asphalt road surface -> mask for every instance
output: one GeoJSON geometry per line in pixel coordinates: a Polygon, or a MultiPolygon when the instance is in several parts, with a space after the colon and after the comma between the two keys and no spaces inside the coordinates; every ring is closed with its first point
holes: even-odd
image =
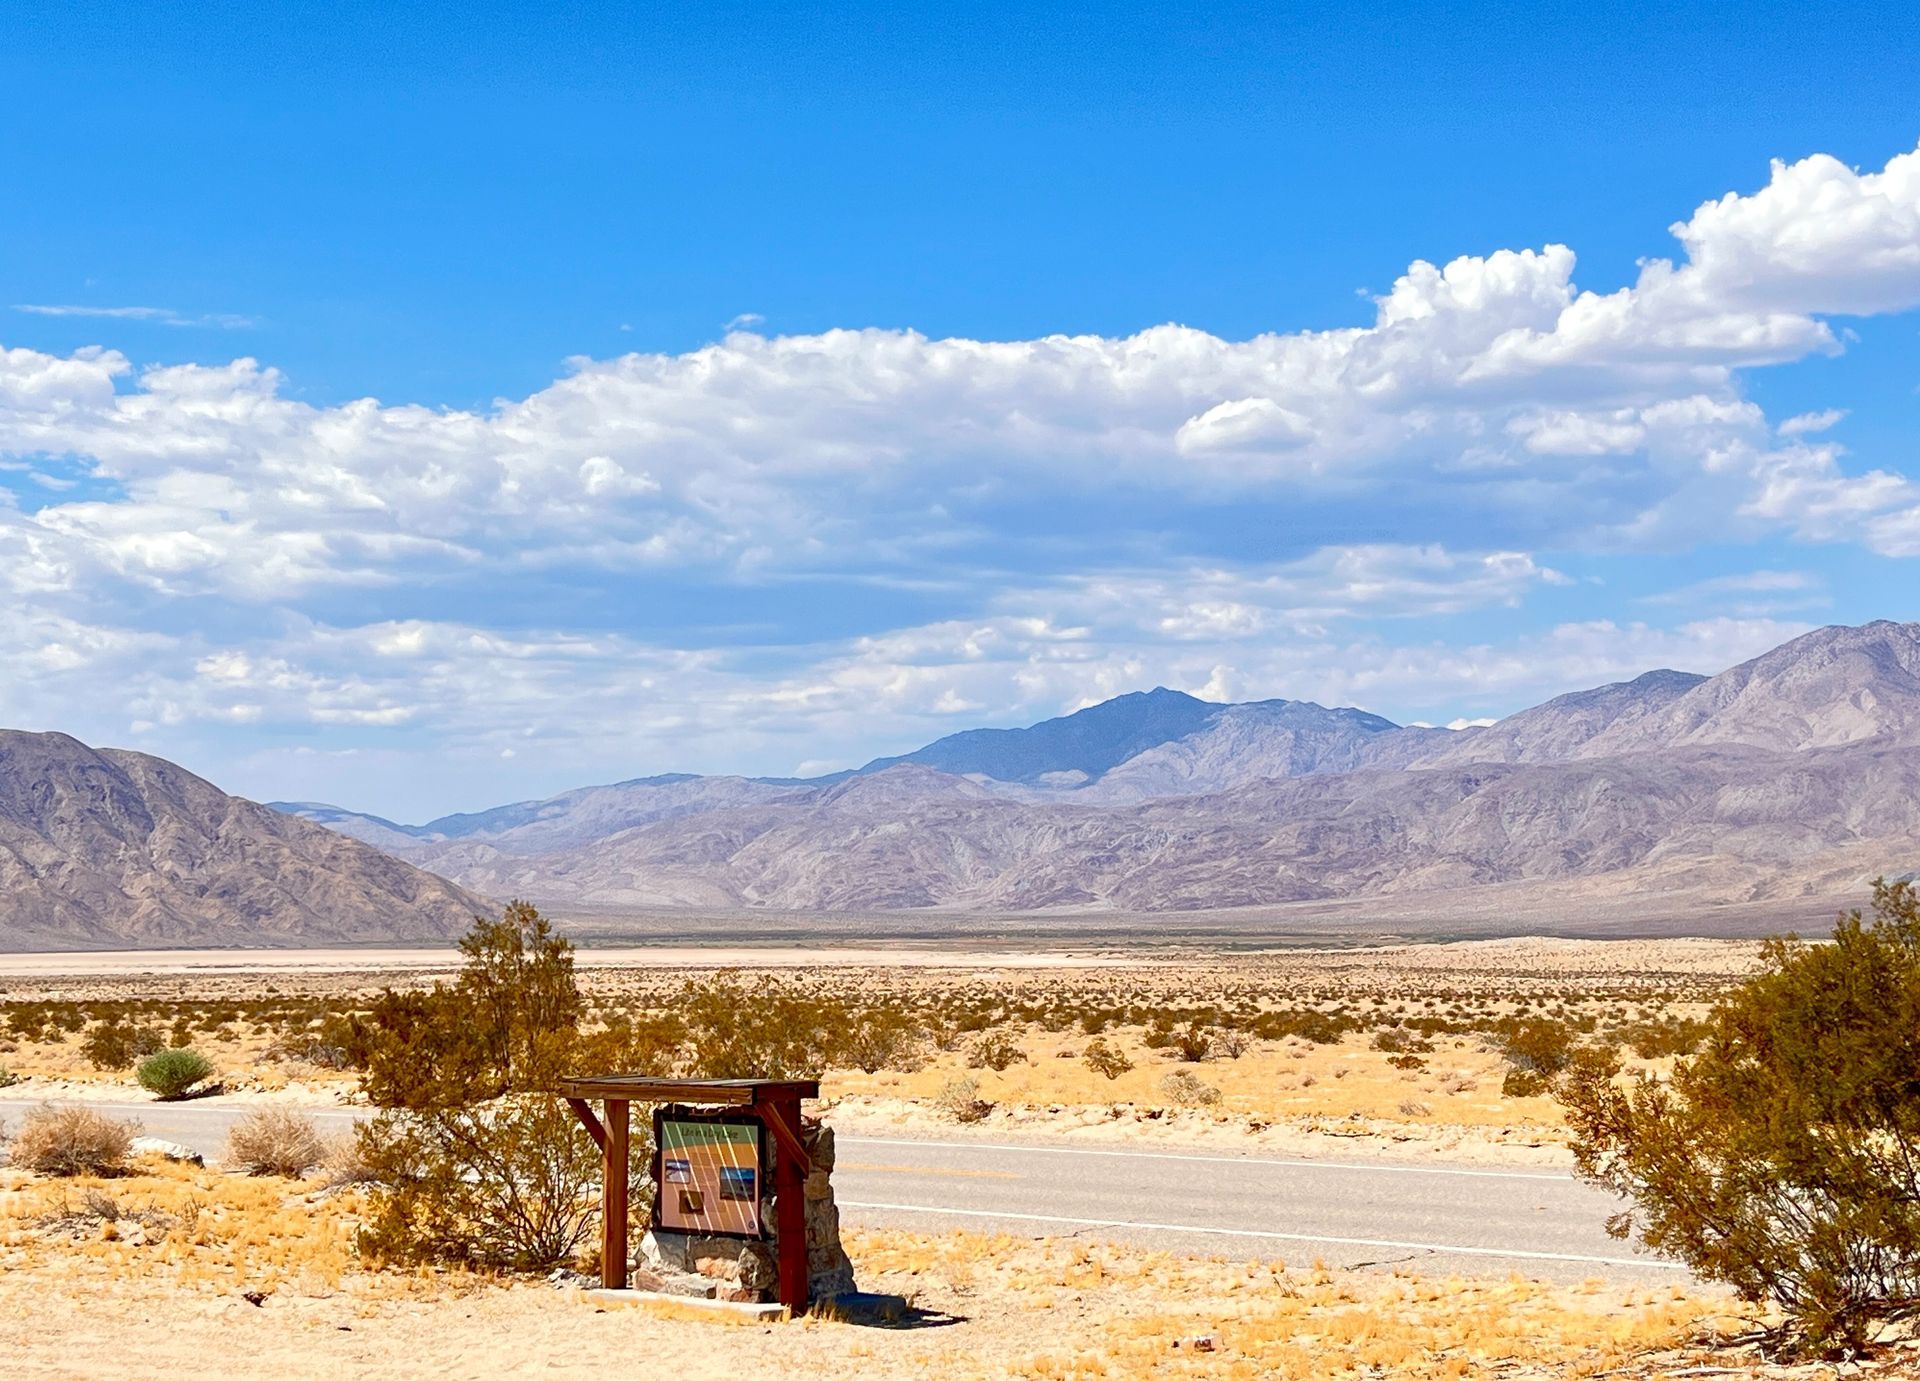
{"type": "MultiPolygon", "coordinates": [[[[1603,1224],[1618,1202],[1562,1173],[1454,1166],[1325,1161],[1100,1148],[1037,1141],[1017,1143],[840,1137],[833,1183],[843,1216],[850,1224],[1126,1241],[1169,1250],[1342,1267],[1407,1265],[1429,1274],[1492,1275],[1520,1274],[1554,1280],[1682,1281],[1682,1268],[1641,1255],[1605,1234],[1603,1224]]],[[[146,1134],[184,1143],[214,1160],[232,1123],[248,1110],[231,1104],[86,1103],[102,1112],[140,1119],[146,1134]]],[[[345,1130],[358,1114],[343,1109],[312,1112],[325,1130],[345,1130]]],[[[0,1121],[14,1123],[33,1103],[0,1100],[0,1121]]]]}

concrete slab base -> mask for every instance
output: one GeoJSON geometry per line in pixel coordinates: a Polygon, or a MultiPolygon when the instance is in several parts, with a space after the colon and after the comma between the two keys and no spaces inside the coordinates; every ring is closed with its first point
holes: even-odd
{"type": "Polygon", "coordinates": [[[788,1318],[786,1306],[775,1303],[747,1303],[647,1290],[592,1288],[584,1292],[589,1298],[602,1305],[636,1305],[658,1303],[731,1318],[758,1321],[779,1321],[788,1318]]]}

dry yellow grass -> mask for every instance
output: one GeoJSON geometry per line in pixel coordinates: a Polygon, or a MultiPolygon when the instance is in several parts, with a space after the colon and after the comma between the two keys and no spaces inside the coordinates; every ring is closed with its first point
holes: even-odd
{"type": "Polygon", "coordinates": [[[596,1374],[610,1358],[670,1358],[683,1378],[774,1374],[865,1377],[1284,1377],[1647,1376],[1722,1359],[1710,1350],[1670,1352],[1718,1320],[1725,1302],[1680,1290],[1439,1279],[1190,1258],[1113,1245],[962,1233],[850,1232],[847,1242],[865,1288],[906,1296],[912,1309],[885,1328],[827,1314],[790,1325],[741,1326],[668,1306],[604,1310],[580,1292],[454,1273],[365,1271],[350,1249],[361,1203],[355,1192],[319,1194],[312,1185],[153,1165],[125,1180],[57,1184],[15,1175],[0,1183],[0,1345],[14,1375],[96,1375],[190,1367],[198,1376],[393,1375],[429,1367],[444,1375],[596,1374]],[[127,1216],[119,1225],[85,1224],[87,1191],[112,1195],[127,1216]],[[207,1328],[218,1328],[221,1347],[206,1347],[207,1328]]]}
{"type": "Polygon", "coordinates": [[[1502,1281],[1439,1279],[1191,1258],[1102,1244],[1030,1241],[1012,1236],[853,1233],[850,1248],[863,1270],[914,1281],[932,1296],[1001,1297],[1005,1309],[1058,1319],[1066,1336],[1018,1361],[1014,1374],[1053,1377],[1153,1376],[1304,1377],[1381,1374],[1419,1378],[1475,1375],[1496,1364],[1558,1375],[1621,1366],[1642,1353],[1680,1343],[1722,1315],[1726,1301],[1681,1290],[1609,1287],[1597,1281],[1572,1290],[1515,1277],[1502,1281]]]}

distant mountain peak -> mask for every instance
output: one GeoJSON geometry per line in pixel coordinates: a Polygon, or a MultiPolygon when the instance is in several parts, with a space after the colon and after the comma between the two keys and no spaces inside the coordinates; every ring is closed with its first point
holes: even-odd
{"type": "Polygon", "coordinates": [[[1196,731],[1225,707],[1164,686],[1126,694],[1023,728],[972,729],[949,735],[910,753],[872,760],[859,771],[866,775],[910,761],[958,776],[982,776],[1001,781],[1034,784],[1053,774],[1080,773],[1092,781],[1142,751],[1196,731]]]}

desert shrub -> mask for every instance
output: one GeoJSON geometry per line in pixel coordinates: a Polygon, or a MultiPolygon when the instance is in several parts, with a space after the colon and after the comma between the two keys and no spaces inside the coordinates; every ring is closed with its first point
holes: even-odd
{"type": "Polygon", "coordinates": [[[1102,1038],[1094,1038],[1086,1047],[1082,1055],[1083,1063],[1091,1070],[1111,1081],[1134,1068],[1133,1062],[1118,1050],[1113,1048],[1102,1038]]]}
{"type": "Polygon", "coordinates": [[[249,1114],[233,1126],[229,1133],[225,1158],[228,1164],[254,1175],[275,1175],[297,1178],[320,1164],[327,1151],[312,1117],[284,1109],[261,1109],[249,1114]]]}
{"type": "Polygon", "coordinates": [[[1356,1029],[1360,1023],[1347,1014],[1330,1014],[1308,1009],[1261,1012],[1251,1022],[1252,1033],[1263,1039],[1280,1040],[1296,1036],[1316,1044],[1337,1044],[1348,1032],[1356,1029]]]}
{"type": "Polygon", "coordinates": [[[1702,1049],[1677,1063],[1668,1083],[1644,1077],[1622,1088],[1612,1057],[1588,1053],[1575,1058],[1560,1083],[1580,1174],[1633,1201],[1610,1226],[1621,1237],[1635,1230],[1652,1249],[1679,1258],[1704,1278],[1725,1282],[1750,1302],[1776,1301],[1787,1318],[1787,1342],[1855,1350],[1869,1342],[1879,1320],[1914,1311],[1920,1299],[1920,1096],[1920,894],[1905,882],[1874,886],[1874,921],[1843,917],[1829,945],[1807,946],[1792,938],[1768,943],[1760,972],[1716,1003],[1702,1049]]]}
{"type": "Polygon", "coordinates": [[[1004,1030],[984,1032],[969,1046],[966,1059],[967,1067],[976,1069],[985,1068],[1002,1073],[1014,1064],[1027,1062],[1027,1058],[1013,1034],[1004,1030]]]}
{"type": "Polygon", "coordinates": [[[937,1106],[956,1121],[970,1123],[982,1121],[992,1112],[994,1104],[980,1097],[978,1079],[962,1075],[949,1080],[941,1089],[935,1100],[937,1106]]]}
{"type": "Polygon", "coordinates": [[[14,1167],[48,1175],[112,1175],[124,1170],[138,1125],[107,1117],[87,1108],[43,1106],[28,1112],[10,1145],[9,1160],[14,1167]]]}
{"type": "Polygon", "coordinates": [[[1238,1027],[1229,1026],[1221,1029],[1216,1035],[1215,1044],[1218,1051],[1231,1059],[1237,1060],[1251,1048],[1254,1039],[1249,1032],[1238,1027]]]}
{"type": "MultiPolygon", "coordinates": [[[[381,1111],[356,1130],[360,1174],[377,1186],[359,1245],[371,1260],[403,1262],[449,1261],[524,1270],[567,1260],[590,1235],[597,1214],[598,1152],[563,1101],[548,1091],[559,1076],[606,1058],[614,1042],[632,1039],[628,1029],[589,1042],[577,1030],[582,1004],[574,976],[572,949],[531,906],[514,902],[497,921],[479,917],[461,943],[464,963],[456,982],[424,992],[386,992],[373,1004],[366,1027],[366,1067],[360,1085],[381,1111]]],[[[645,1133],[636,1127],[636,1162],[645,1163],[645,1133]]]]}
{"type": "MultiPolygon", "coordinates": [[[[262,1058],[274,1062],[291,1062],[309,1065],[315,1068],[338,1071],[352,1067],[347,1046],[329,1040],[320,1031],[302,1030],[283,1034],[270,1043],[263,1052],[262,1058]]],[[[231,1035],[222,1035],[221,1039],[231,1039],[231,1035]]],[[[216,1030],[223,1032],[227,1029],[223,1027],[216,1030]]]]}
{"type": "Polygon", "coordinates": [[[672,1003],[673,1010],[684,1023],[693,1063],[689,1073],[708,1078],[796,1078],[817,1075],[838,1043],[845,1019],[845,1008],[810,997],[786,984],[771,982],[746,983],[730,975],[709,980],[687,982],[672,1003]]]}
{"type": "Polygon", "coordinates": [[[1434,1045],[1430,1038],[1403,1025],[1395,1025],[1376,1031],[1370,1039],[1370,1044],[1373,1049],[1391,1054],[1405,1054],[1430,1052],[1434,1045]]]}
{"type": "MultiPolygon", "coordinates": [[[[591,1236],[598,1216],[599,1153],[560,1099],[540,1093],[510,1093],[479,1103],[426,1110],[384,1109],[360,1129],[361,1173],[377,1184],[372,1215],[360,1238],[361,1250],[372,1260],[398,1262],[450,1261],[523,1270],[543,1268],[570,1258],[591,1236]]],[[[635,1200],[646,1203],[644,1186],[634,1185],[635,1200]]]]}
{"type": "Polygon", "coordinates": [[[138,1061],[163,1049],[164,1043],[158,1033],[147,1027],[136,1028],[119,1022],[102,1022],[87,1033],[82,1042],[81,1053],[96,1069],[119,1070],[130,1068],[138,1061]]]}
{"type": "Polygon", "coordinates": [[[906,1011],[892,1004],[866,1009],[847,1017],[837,1043],[837,1058],[869,1075],[884,1069],[908,1072],[922,1064],[923,1031],[906,1011]]]}
{"type": "Polygon", "coordinates": [[[1575,1048],[1572,1030],[1562,1022],[1547,1018],[1508,1018],[1501,1022],[1496,1032],[1501,1053],[1509,1067],[1503,1078],[1502,1094],[1509,1097],[1539,1096],[1550,1092],[1555,1080],[1573,1063],[1575,1048]]]}
{"type": "Polygon", "coordinates": [[[1211,1032],[1198,1021],[1193,1021],[1172,1036],[1171,1048],[1179,1060],[1190,1063],[1204,1062],[1214,1054],[1214,1040],[1211,1032]]]}
{"type": "Polygon", "coordinates": [[[1551,1078],[1567,1068],[1572,1061],[1574,1049],[1574,1033],[1564,1022],[1545,1017],[1528,1019],[1506,1019],[1500,1025],[1497,1032],[1500,1052],[1510,1068],[1521,1072],[1538,1074],[1551,1078]]]}
{"type": "Polygon", "coordinates": [[[1409,1053],[1389,1055],[1386,1063],[1397,1069],[1410,1072],[1426,1069],[1426,1060],[1420,1055],[1409,1053]]]}
{"type": "Polygon", "coordinates": [[[204,1056],[189,1048],[170,1048],[155,1053],[142,1060],[135,1071],[139,1084],[165,1102],[185,1097],[195,1087],[211,1077],[215,1068],[204,1056]]]}
{"type": "Polygon", "coordinates": [[[1190,1071],[1174,1070],[1161,1079],[1160,1087],[1164,1095],[1176,1104],[1184,1106],[1206,1107],[1218,1105],[1222,1092],[1216,1087],[1205,1083],[1190,1071]]]}
{"type": "Polygon", "coordinates": [[[1708,1022],[1686,1018],[1679,1018],[1646,1022],[1635,1025],[1624,1032],[1625,1042],[1639,1058],[1648,1060],[1690,1054],[1708,1034],[1708,1022]]]}
{"type": "Polygon", "coordinates": [[[1431,1105],[1415,1099],[1405,1099],[1398,1104],[1400,1114],[1409,1117],[1424,1117],[1432,1115],[1431,1105]]]}
{"type": "Polygon", "coordinates": [[[0,1088],[10,1087],[20,1082],[19,1076],[15,1074],[4,1066],[0,1066],[0,1088]]]}

